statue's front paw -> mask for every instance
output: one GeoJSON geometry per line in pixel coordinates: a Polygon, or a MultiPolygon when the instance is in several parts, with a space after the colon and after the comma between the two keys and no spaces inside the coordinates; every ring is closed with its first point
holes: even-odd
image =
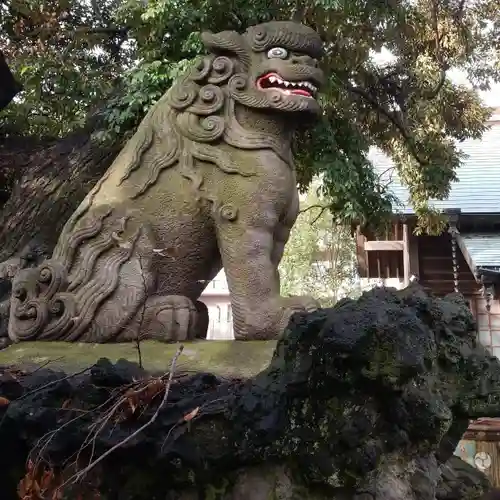
{"type": "Polygon", "coordinates": [[[286,330],[292,315],[298,312],[313,312],[320,308],[319,302],[314,298],[306,296],[293,296],[291,297],[283,297],[281,301],[281,315],[279,327],[280,335],[286,330]]]}
{"type": "Polygon", "coordinates": [[[308,312],[312,312],[318,309],[320,306],[319,302],[315,299],[311,297],[305,296],[292,296],[290,297],[283,298],[283,303],[284,307],[293,311],[294,312],[303,311],[308,312]]]}
{"type": "Polygon", "coordinates": [[[291,316],[297,312],[311,312],[316,310],[320,307],[318,302],[314,299],[310,297],[296,296],[290,297],[277,297],[264,304],[263,306],[258,306],[241,311],[241,316],[237,316],[238,312],[235,307],[233,316],[238,320],[234,322],[234,336],[236,340],[271,340],[279,338],[288,325],[291,316]]]}

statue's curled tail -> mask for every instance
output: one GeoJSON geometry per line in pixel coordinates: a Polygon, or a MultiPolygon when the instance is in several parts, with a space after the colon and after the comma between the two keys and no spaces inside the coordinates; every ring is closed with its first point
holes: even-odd
{"type": "Polygon", "coordinates": [[[83,217],[78,228],[68,232],[67,238],[60,238],[52,257],[37,267],[20,271],[13,283],[11,310],[9,321],[9,336],[13,341],[32,340],[55,340],[97,342],[104,342],[156,337],[165,340],[181,340],[194,335],[200,304],[193,304],[187,297],[171,296],[151,296],[155,281],[150,265],[153,246],[146,226],[129,213],[119,216],[109,207],[102,206],[83,217]]]}

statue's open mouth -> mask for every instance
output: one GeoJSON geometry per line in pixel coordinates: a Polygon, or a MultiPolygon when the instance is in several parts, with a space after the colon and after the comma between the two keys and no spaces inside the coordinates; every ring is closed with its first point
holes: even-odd
{"type": "Polygon", "coordinates": [[[311,98],[314,98],[318,90],[318,88],[309,81],[288,81],[284,79],[276,73],[272,72],[262,76],[257,79],[257,87],[261,90],[277,89],[287,95],[298,95],[311,98]]]}

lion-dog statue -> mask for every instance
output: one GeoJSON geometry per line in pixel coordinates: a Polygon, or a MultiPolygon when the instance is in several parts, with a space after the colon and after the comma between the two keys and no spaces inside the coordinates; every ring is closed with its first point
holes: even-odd
{"type": "Polygon", "coordinates": [[[292,22],[270,22],[251,27],[243,34],[232,31],[201,34],[207,54],[189,68],[150,110],[131,139],[65,225],[51,257],[36,268],[21,270],[13,280],[8,333],[13,342],[25,340],[59,340],[97,343],[131,341],[138,338],[178,341],[205,337],[208,326],[208,308],[198,300],[206,285],[224,268],[227,277],[233,314],[233,325],[235,340],[276,339],[284,330],[293,312],[316,309],[318,303],[310,297],[280,297],[279,265],[288,236],[298,214],[299,201],[292,154],[292,140],[297,127],[322,114],[316,96],[325,76],[317,64],[323,50],[321,38],[311,28],[292,22]]]}

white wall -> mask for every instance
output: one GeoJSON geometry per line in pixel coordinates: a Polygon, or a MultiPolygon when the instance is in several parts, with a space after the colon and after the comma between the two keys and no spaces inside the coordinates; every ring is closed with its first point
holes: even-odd
{"type": "Polygon", "coordinates": [[[206,304],[209,312],[209,326],[207,334],[207,339],[216,340],[223,340],[234,339],[232,320],[232,314],[229,291],[226,278],[223,269],[209,284],[199,299],[206,304]]]}
{"type": "Polygon", "coordinates": [[[477,297],[474,304],[471,305],[476,318],[479,342],[489,349],[492,354],[498,358],[500,358],[500,301],[496,299],[490,301],[490,310],[488,313],[486,306],[486,299],[477,297]]]}
{"type": "Polygon", "coordinates": [[[404,289],[404,283],[403,279],[397,278],[388,278],[384,279],[372,278],[361,278],[359,281],[361,291],[366,291],[378,286],[392,287],[398,289],[404,289]]]}

